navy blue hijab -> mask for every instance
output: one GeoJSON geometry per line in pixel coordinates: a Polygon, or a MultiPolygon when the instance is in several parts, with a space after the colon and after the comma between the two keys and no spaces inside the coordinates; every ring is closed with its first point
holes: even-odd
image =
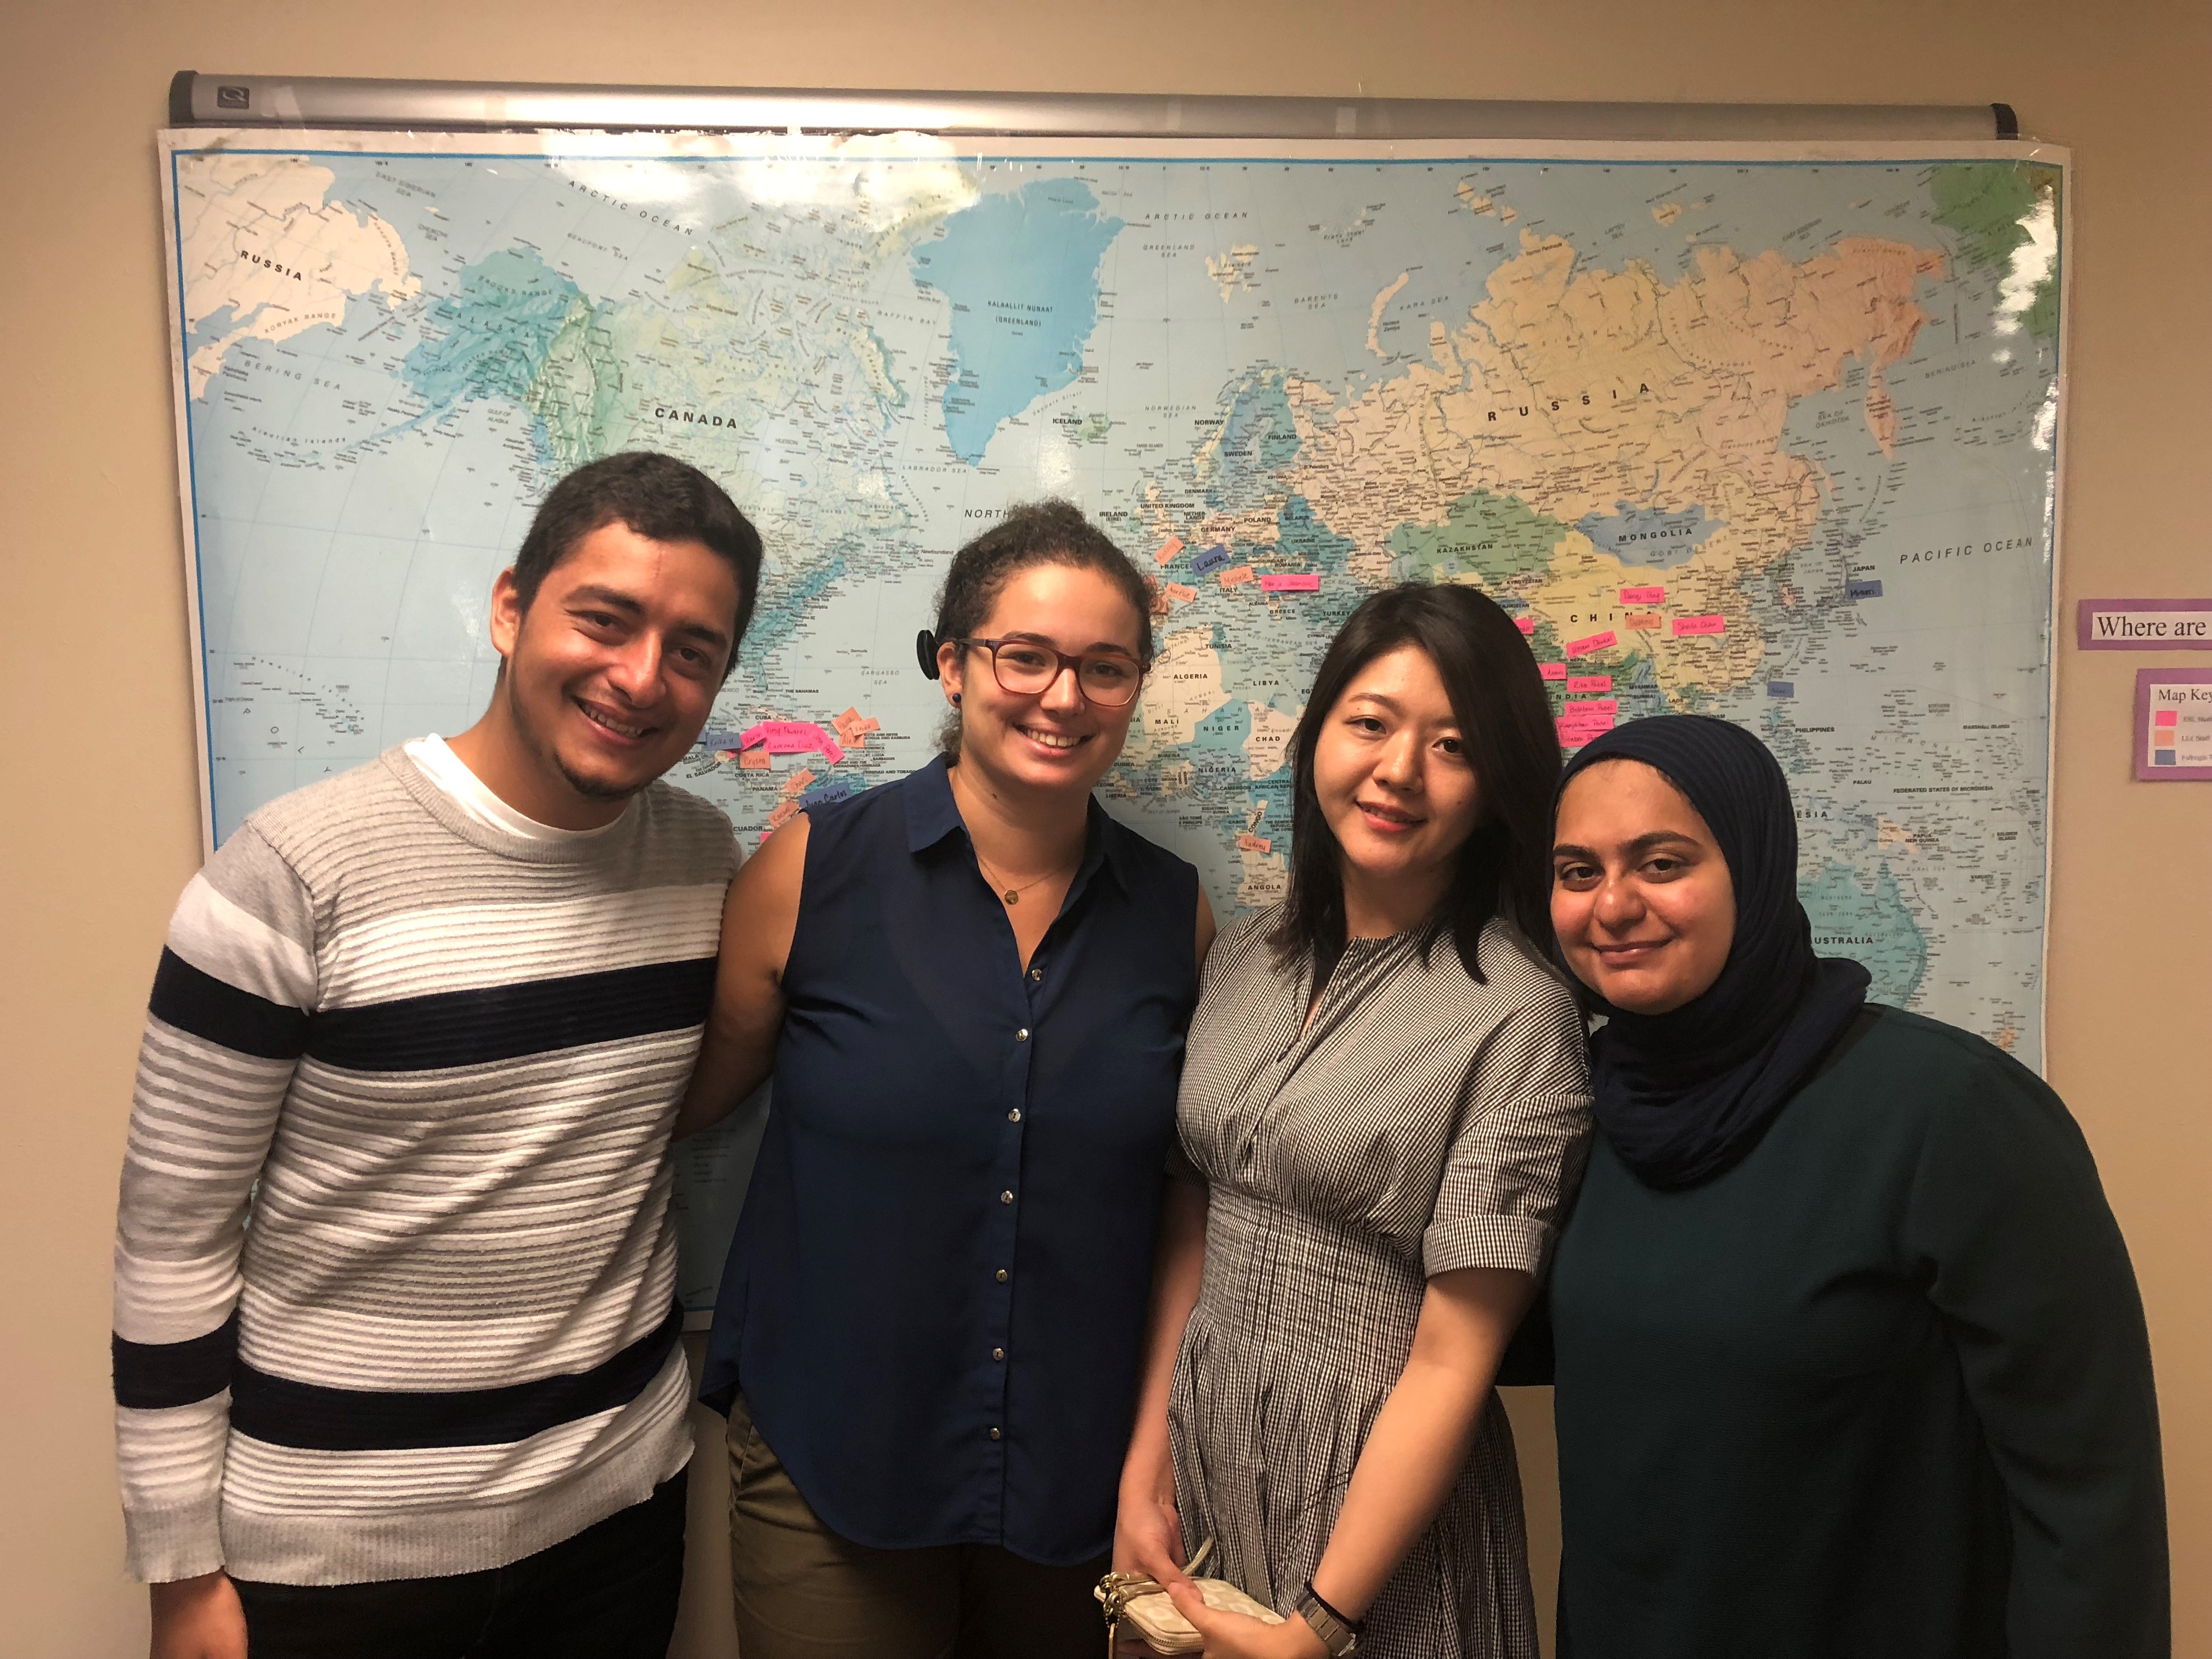
{"type": "Polygon", "coordinates": [[[1606,760],[1632,759],[1654,767],[1686,797],[1711,828],[1731,874],[1736,912],[1734,943],[1718,980],[1689,1003],[1664,1015],[1640,1016],[1595,1001],[1609,1019],[1593,1042],[1595,1121],[1619,1157],[1646,1186],[1666,1191],[1694,1187],[1718,1176],[1743,1159],[1862,1010],[1870,975],[1858,962],[1814,956],[1809,920],[1796,896],[1797,839],[1789,786],[1775,758],[1754,735],[1723,720],[1672,714],[1637,720],[1597,737],[1565,767],[1559,791],[1583,771],[1606,760]]]}

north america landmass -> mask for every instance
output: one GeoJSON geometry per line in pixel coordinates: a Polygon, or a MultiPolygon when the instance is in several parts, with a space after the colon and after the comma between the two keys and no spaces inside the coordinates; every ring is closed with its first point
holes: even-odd
{"type": "MultiPolygon", "coordinates": [[[[1037,454],[1099,458],[1087,504],[1153,578],[1160,654],[1106,801],[1200,861],[1218,905],[1240,909],[1280,897],[1287,872],[1290,738],[1328,637],[1364,595],[1395,580],[1468,582],[1514,615],[1547,684],[1565,750],[1620,720],[1668,711],[1714,713],[1752,725],[1778,751],[1800,797],[1803,896],[1820,951],[1866,961],[1881,1000],[1941,1007],[2010,1048],[2037,1047],[2045,692],[2014,662],[1964,696],[1893,684],[1881,612],[1924,566],[1996,572],[2021,549],[2048,559],[2040,522],[1971,511],[1924,534],[1895,503],[1937,452],[2033,448],[2056,367],[2057,172],[1991,161],[1919,168],[1893,229],[1738,247],[1711,190],[1685,185],[1648,205],[1653,226],[1692,237],[1675,266],[1606,252],[1601,232],[1518,209],[1492,174],[1424,179],[1448,228],[1498,246],[1470,305],[1425,311],[1416,262],[1322,301],[1299,290],[1286,239],[1253,236],[1245,212],[1150,213],[1143,188],[1076,167],[1004,182],[947,166],[884,193],[725,202],[653,233],[681,242],[618,289],[594,280],[571,241],[606,240],[653,214],[611,191],[548,180],[578,198],[534,235],[464,238],[384,204],[441,187],[434,170],[363,191],[316,159],[219,156],[178,180],[187,406],[263,398],[271,368],[319,336],[331,411],[234,422],[208,463],[212,494],[273,469],[344,468],[471,420],[489,423],[517,499],[596,455],[647,446],[692,459],[721,480],[760,523],[773,555],[754,635],[683,782],[720,803],[750,841],[807,806],[897,775],[927,752],[930,730],[860,660],[921,619],[902,615],[865,640],[847,634],[857,590],[926,596],[947,553],[946,523],[971,532],[1039,481],[994,447],[1035,427],[1037,454]],[[1327,306],[1367,348],[1357,375],[1256,347],[1209,394],[1166,405],[1115,388],[1114,334],[1136,326],[1131,245],[1200,266],[1221,319],[1176,314],[1186,328],[1327,306]],[[1942,390],[1992,356],[2021,385],[1971,408],[1942,390]],[[1949,383],[1913,368],[1939,330],[1954,336],[1949,383]],[[1804,717],[1836,676],[1853,680],[1845,714],[1804,717]]],[[[374,726],[361,695],[289,653],[210,639],[210,701],[286,702],[341,734],[374,726]]],[[[1978,651],[1953,586],[1914,625],[1959,629],[1963,659],[1978,651]]]]}

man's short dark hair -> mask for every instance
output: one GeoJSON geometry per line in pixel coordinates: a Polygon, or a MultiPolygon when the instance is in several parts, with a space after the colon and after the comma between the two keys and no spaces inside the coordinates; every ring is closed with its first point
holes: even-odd
{"type": "Polygon", "coordinates": [[[617,521],[650,541],[701,543],[731,565],[737,578],[738,595],[725,679],[755,608],[763,555],[760,534],[723,489],[699,469],[667,455],[638,450],[615,454],[577,468],[555,485],[540,505],[513,565],[514,586],[520,608],[526,613],[545,577],[590,534],[617,521]]]}

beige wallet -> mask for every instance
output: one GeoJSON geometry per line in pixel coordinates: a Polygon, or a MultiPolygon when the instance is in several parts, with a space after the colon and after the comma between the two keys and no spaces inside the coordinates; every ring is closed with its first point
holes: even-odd
{"type": "MultiPolygon", "coordinates": [[[[1119,1626],[1125,1620],[1133,1626],[1149,1652],[1163,1656],[1201,1653],[1205,1643],[1195,1627],[1181,1613],[1162,1586],[1150,1577],[1133,1573],[1108,1573],[1093,1590],[1105,1613],[1108,1659],[1113,1659],[1119,1626]]],[[[1268,1624],[1283,1624],[1283,1617],[1224,1579],[1194,1577],[1193,1582],[1209,1609],[1242,1613],[1268,1624]]],[[[1194,1573],[1212,1551],[1212,1540],[1207,1540],[1192,1557],[1185,1571],[1194,1573]]]]}

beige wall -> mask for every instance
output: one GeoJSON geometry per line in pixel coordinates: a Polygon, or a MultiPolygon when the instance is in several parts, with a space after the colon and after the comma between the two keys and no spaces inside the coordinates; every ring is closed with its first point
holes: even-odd
{"type": "MultiPolygon", "coordinates": [[[[1995,4],[1921,0],[1591,0],[1577,6],[1414,3],[1030,5],[827,0],[769,9],[726,0],[601,6],[578,0],[392,0],[319,7],[313,0],[88,0],[41,6],[18,0],[0,21],[9,88],[0,102],[0,475],[7,484],[5,720],[15,732],[5,835],[4,1154],[0,1154],[0,1651],[15,1659],[99,1659],[143,1650],[143,1597],[122,1579],[106,1389],[108,1238],[133,1047],[166,912],[198,859],[192,751],[152,139],[173,69],[470,79],[1641,100],[2015,103],[2031,131],[2074,145],[2077,167],[2064,596],[2212,592],[2212,9],[2199,0],[1995,4]]],[[[2212,1653],[2212,1073],[2183,1053],[2212,1025],[2212,786],[2131,783],[2124,736],[2139,655],[2060,653],[2050,1073],[2084,1123],[2141,1273],[2160,1371],[2182,1654],[2212,1653]]],[[[1525,1432],[1541,1397],[1516,1402],[1525,1432]]],[[[709,1631],[712,1595],[691,1613],[709,1631]]]]}

